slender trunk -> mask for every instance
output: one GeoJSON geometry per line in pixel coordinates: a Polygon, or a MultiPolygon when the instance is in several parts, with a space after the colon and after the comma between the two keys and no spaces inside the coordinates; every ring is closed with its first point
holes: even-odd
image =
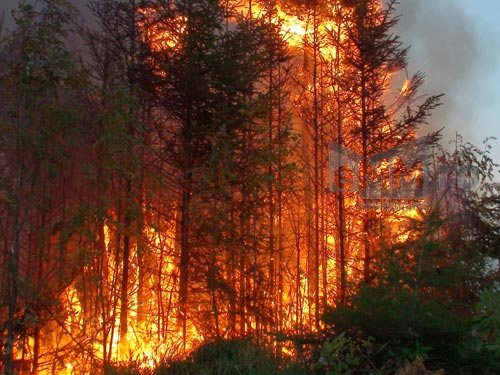
{"type": "MultiPolygon", "coordinates": [[[[148,300],[152,297],[151,292],[152,284],[148,281],[152,277],[149,252],[147,252],[147,245],[145,239],[148,234],[145,232],[144,217],[141,215],[136,221],[136,231],[137,235],[136,240],[137,267],[138,269],[137,292],[137,323],[142,329],[144,326],[147,312],[148,300]]],[[[145,179],[141,176],[139,184],[140,184],[141,199],[138,205],[140,207],[144,207],[144,203],[145,199],[142,195],[144,190],[142,183],[145,179]]],[[[141,154],[141,160],[144,160],[144,156],[141,154]]]]}
{"type": "MultiPolygon", "coordinates": [[[[319,210],[318,230],[319,250],[321,270],[321,288],[317,288],[321,291],[321,301],[321,307],[327,306],[328,290],[328,262],[327,223],[327,208],[324,182],[325,180],[325,150],[326,152],[324,121],[320,119],[319,124],[319,156],[318,154],[319,162],[318,168],[319,172],[318,188],[319,190],[319,210]]],[[[323,82],[320,83],[320,108],[324,108],[324,99],[323,82]]],[[[320,66],[320,77],[322,82],[324,76],[322,63],[320,66]]],[[[318,323],[320,321],[318,315],[318,323]]]]}
{"type": "MultiPolygon", "coordinates": [[[[337,196],[338,210],[338,223],[339,253],[339,269],[340,273],[339,282],[339,302],[344,304],[346,296],[346,255],[345,232],[345,211],[343,186],[339,186],[340,188],[337,196]]],[[[338,91],[336,94],[337,120],[337,144],[343,147],[344,140],[342,135],[343,131],[343,117],[342,112],[343,104],[338,91]]],[[[339,21],[335,39],[336,48],[335,65],[335,74],[336,76],[340,74],[340,61],[341,27],[339,21]]],[[[340,168],[338,170],[338,183],[340,184],[342,180],[342,172],[340,168]]],[[[340,166],[340,160],[338,160],[337,165],[340,166]]],[[[340,158],[340,154],[338,153],[337,157],[340,158]]]]}
{"type": "MultiPolygon", "coordinates": [[[[229,296],[229,324],[230,334],[235,334],[237,331],[236,327],[237,321],[237,293],[238,289],[237,284],[237,272],[235,272],[239,269],[237,266],[236,251],[233,249],[230,250],[226,256],[229,265],[228,269],[233,272],[229,272],[229,281],[231,288],[229,296]]],[[[236,237],[237,235],[235,230],[231,230],[230,236],[231,236],[229,243],[236,245],[236,237]]],[[[231,223],[235,222],[234,210],[231,210],[229,217],[231,223]]],[[[234,197],[233,190],[229,196],[234,197]]],[[[232,201],[232,206],[234,203],[232,201]]]]}
{"type": "Polygon", "coordinates": [[[215,330],[217,339],[221,339],[220,330],[220,324],[218,302],[217,298],[216,275],[216,257],[215,253],[216,249],[213,247],[210,255],[209,278],[209,286],[211,301],[212,311],[214,318],[215,330]]]}
{"type": "MultiPolygon", "coordinates": [[[[278,279],[278,307],[277,305],[278,317],[277,326],[278,332],[281,332],[283,325],[283,270],[283,224],[283,208],[282,185],[283,187],[282,170],[283,160],[284,156],[281,150],[282,140],[281,126],[282,122],[282,103],[281,101],[282,93],[279,85],[277,96],[278,100],[277,107],[278,105],[277,128],[277,144],[281,146],[279,148],[277,171],[277,186],[278,186],[276,198],[278,223],[277,224],[277,236],[278,242],[277,246],[278,256],[278,265],[277,269],[278,279]]],[[[281,79],[281,67],[279,64],[278,69],[278,79],[281,79]]],[[[277,354],[281,355],[281,350],[279,350],[277,354]]]]}
{"type": "Polygon", "coordinates": [[[188,169],[184,176],[184,186],[180,211],[181,218],[180,239],[180,253],[179,276],[179,317],[181,325],[183,341],[183,350],[186,350],[187,318],[188,283],[190,251],[189,246],[189,226],[190,222],[189,215],[191,192],[191,186],[192,174],[188,169]]]}
{"type": "Polygon", "coordinates": [[[253,280],[252,287],[253,288],[252,293],[253,315],[255,324],[254,331],[258,341],[260,337],[260,321],[259,310],[258,289],[259,285],[258,270],[258,244],[257,221],[257,215],[258,214],[254,213],[252,222],[253,226],[253,264],[252,268],[253,272],[252,277],[253,280]]]}
{"type": "MultiPolygon", "coordinates": [[[[37,262],[35,268],[37,272],[36,278],[39,289],[43,284],[44,268],[43,266],[46,255],[43,250],[44,250],[44,242],[43,238],[45,234],[46,226],[46,216],[43,212],[40,219],[40,235],[38,247],[38,257],[37,262]]],[[[34,327],[33,346],[33,357],[32,366],[34,375],[38,374],[38,370],[40,354],[40,329],[41,327],[39,322],[36,322],[34,327]]],[[[36,301],[34,305],[36,315],[40,316],[41,311],[39,297],[36,295],[36,301]]],[[[61,263],[58,267],[58,272],[62,272],[63,267],[61,263]]],[[[60,274],[60,281],[62,275],[60,274]]]]}
{"type": "MultiPolygon", "coordinates": [[[[276,272],[276,259],[274,239],[275,206],[274,199],[274,186],[273,179],[269,178],[268,186],[269,218],[268,224],[269,228],[269,291],[272,301],[274,301],[276,294],[276,282],[275,278],[276,272]]],[[[268,88],[269,102],[268,131],[268,141],[270,145],[273,144],[273,131],[274,89],[274,79],[273,81],[274,69],[273,62],[274,54],[272,42],[268,48],[269,58],[269,69],[268,73],[269,77],[269,84],[268,88]]],[[[273,176],[273,161],[269,159],[267,172],[269,176],[273,176]]],[[[273,321],[275,316],[280,317],[280,312],[273,303],[272,313],[273,321]]],[[[272,23],[271,18],[267,22],[272,23]]],[[[270,149],[266,152],[272,152],[270,149]]],[[[275,322],[270,322],[271,324],[275,324],[275,322]]]]}
{"type": "MultiPolygon", "coordinates": [[[[215,227],[213,233],[211,234],[210,255],[208,278],[208,288],[210,293],[212,312],[214,317],[214,321],[216,334],[216,338],[219,339],[221,338],[220,331],[220,326],[219,311],[217,295],[217,258],[216,254],[217,248],[217,243],[216,236],[215,227]]],[[[215,213],[217,209],[216,200],[216,193],[214,187],[212,190],[212,209],[215,213]]],[[[214,178],[218,177],[217,176],[217,171],[214,171],[214,178]]]]}
{"type": "MultiPolygon", "coordinates": [[[[361,183],[364,199],[369,199],[368,182],[368,145],[370,134],[369,128],[368,109],[369,103],[368,80],[367,73],[365,70],[365,57],[362,52],[361,60],[362,68],[360,80],[361,98],[361,124],[362,146],[362,170],[361,183]]],[[[363,239],[364,258],[363,261],[363,280],[366,284],[370,284],[370,279],[371,253],[369,237],[370,227],[370,216],[368,210],[363,215],[362,233],[363,239]]],[[[363,36],[365,34],[364,25],[366,14],[366,4],[361,3],[360,8],[359,35],[363,36]]]]}
{"type": "Polygon", "coordinates": [[[296,320],[297,326],[301,327],[303,322],[303,308],[301,292],[301,280],[302,276],[301,263],[301,257],[300,234],[298,228],[295,234],[295,240],[296,262],[296,280],[295,291],[296,299],[295,303],[296,313],[296,320]]]}
{"type": "MultiPolygon", "coordinates": [[[[247,298],[249,279],[247,261],[247,250],[249,230],[249,225],[247,217],[247,212],[245,209],[248,197],[248,193],[245,184],[243,184],[242,189],[241,207],[239,216],[240,226],[239,235],[243,238],[243,242],[241,245],[239,255],[239,330],[238,335],[245,335],[247,332],[247,298]]],[[[246,142],[246,137],[244,137],[244,138],[246,142]]]]}
{"type": "Polygon", "coordinates": [[[320,131],[319,108],[320,105],[318,91],[319,80],[318,67],[318,32],[316,8],[314,6],[313,19],[314,27],[313,34],[313,95],[314,115],[313,119],[314,137],[314,180],[313,184],[314,194],[314,248],[313,263],[314,269],[313,286],[314,308],[314,327],[319,330],[320,289],[320,212],[320,178],[319,163],[320,131]]]}
{"type": "Polygon", "coordinates": [[[107,312],[104,288],[104,283],[108,281],[107,273],[103,270],[108,269],[105,266],[105,257],[107,252],[104,229],[104,224],[102,219],[99,219],[98,224],[98,244],[97,242],[98,249],[97,272],[91,278],[97,280],[97,297],[95,300],[95,311],[101,315],[102,327],[101,326],[102,332],[102,346],[104,367],[106,368],[108,364],[108,352],[107,348],[108,338],[108,318],[109,314],[107,312]]]}
{"type": "MultiPolygon", "coordinates": [[[[130,106],[127,111],[129,116],[127,131],[128,135],[126,154],[126,167],[127,173],[125,191],[125,207],[124,226],[122,272],[120,299],[120,324],[119,328],[120,340],[120,351],[123,359],[127,358],[129,348],[128,337],[129,294],[129,279],[130,269],[131,243],[132,219],[131,215],[132,211],[133,200],[132,191],[133,191],[131,174],[133,173],[133,168],[131,157],[133,150],[132,140],[136,135],[134,129],[134,125],[131,119],[134,115],[134,109],[130,106]]],[[[136,17],[137,9],[135,0],[131,0],[130,5],[130,22],[129,26],[130,36],[129,66],[127,68],[129,95],[134,96],[135,92],[136,78],[134,72],[136,68],[136,32],[136,17]]]]}
{"type": "Polygon", "coordinates": [[[34,375],[38,375],[39,371],[38,371],[40,355],[40,335],[41,327],[39,323],[36,323],[35,325],[33,339],[33,353],[32,370],[32,374],[34,375]]]}
{"type": "MultiPolygon", "coordinates": [[[[347,277],[346,272],[346,257],[345,234],[345,222],[344,199],[344,195],[341,190],[338,194],[338,217],[339,251],[340,282],[339,299],[341,303],[345,303],[346,291],[346,281],[347,277]]],[[[341,177],[341,173],[339,169],[338,176],[340,182],[341,177]]]]}
{"type": "Polygon", "coordinates": [[[127,354],[128,356],[128,340],[127,336],[128,330],[129,293],[130,251],[131,243],[130,242],[131,219],[130,212],[130,207],[129,207],[131,195],[131,183],[130,179],[127,179],[126,186],[126,211],[124,221],[125,234],[123,238],[123,248],[122,271],[121,285],[120,302],[120,325],[119,329],[120,339],[120,350],[123,360],[127,354]]]}
{"type": "MultiPolygon", "coordinates": [[[[106,321],[109,321],[109,332],[108,339],[109,337],[108,350],[108,362],[111,362],[113,354],[113,350],[116,325],[118,305],[120,300],[121,294],[119,291],[119,277],[120,253],[121,235],[117,229],[116,234],[115,253],[113,274],[112,276],[110,292],[107,296],[112,301],[111,306],[108,306],[107,301],[103,302],[103,305],[106,310],[106,321]]],[[[120,217],[121,213],[121,207],[118,208],[118,216],[120,217]]]]}
{"type": "MultiPolygon", "coordinates": [[[[361,182],[363,198],[367,204],[369,199],[368,182],[368,139],[369,135],[368,130],[366,102],[366,96],[362,94],[361,102],[362,108],[361,107],[362,115],[361,119],[362,133],[362,169],[361,182]]],[[[362,227],[363,247],[364,251],[363,268],[363,281],[368,284],[370,280],[370,271],[371,253],[369,241],[369,235],[370,227],[368,210],[363,213],[362,227]]],[[[365,76],[362,72],[362,92],[365,92],[366,88],[365,76]]]]}
{"type": "MultiPolygon", "coordinates": [[[[182,171],[183,174],[181,182],[182,192],[182,200],[180,210],[181,219],[180,232],[180,252],[179,275],[179,317],[182,333],[183,352],[186,348],[187,332],[188,282],[189,284],[189,266],[191,254],[190,243],[190,209],[192,192],[192,184],[193,180],[192,171],[195,157],[192,143],[194,138],[193,133],[193,129],[195,122],[192,117],[195,107],[194,103],[188,95],[183,107],[187,110],[187,115],[182,124],[181,139],[184,156],[182,171]]],[[[186,18],[187,16],[187,34],[194,32],[193,18],[194,6],[193,1],[187,1],[186,18]]],[[[186,53],[190,54],[195,47],[192,40],[188,40],[186,48],[186,53]]]]}
{"type": "MultiPolygon", "coordinates": [[[[7,329],[7,334],[4,351],[5,352],[4,367],[4,371],[5,375],[10,375],[14,373],[13,364],[13,352],[15,345],[16,316],[18,293],[18,281],[20,252],[21,216],[22,192],[24,188],[24,180],[25,176],[24,161],[20,159],[17,181],[15,201],[16,203],[12,226],[11,241],[12,245],[8,255],[8,274],[7,278],[9,291],[7,329]]],[[[23,106],[21,106],[20,117],[18,124],[18,155],[23,155],[24,146],[23,142],[25,122],[24,115],[23,106]]]]}
{"type": "MultiPolygon", "coordinates": [[[[282,139],[281,131],[282,115],[281,90],[278,90],[277,98],[278,96],[277,135],[277,144],[280,145],[277,161],[277,185],[278,187],[276,192],[277,218],[277,253],[278,257],[277,266],[277,272],[278,284],[277,286],[278,298],[276,310],[277,314],[276,329],[278,333],[281,333],[283,328],[283,276],[284,271],[283,264],[283,213],[282,188],[282,169],[283,155],[281,151],[282,139]]],[[[282,344],[278,341],[276,349],[276,353],[278,361],[281,362],[283,349],[282,344]]],[[[281,77],[281,70],[278,66],[278,77],[281,77]]]]}
{"type": "MultiPolygon", "coordinates": [[[[156,279],[156,290],[157,296],[156,305],[157,311],[156,311],[158,323],[157,336],[158,341],[163,337],[166,337],[166,320],[164,304],[163,299],[163,289],[162,285],[164,264],[163,262],[164,256],[165,258],[164,251],[165,251],[163,245],[160,248],[160,255],[159,255],[156,279]]],[[[169,294],[172,295],[172,293],[169,294]]]]}
{"type": "Polygon", "coordinates": [[[7,332],[5,347],[4,352],[5,350],[4,370],[6,375],[13,374],[13,353],[15,338],[16,316],[15,318],[18,294],[18,282],[19,260],[19,239],[20,235],[19,210],[16,206],[16,213],[14,217],[13,230],[13,236],[14,240],[12,246],[11,251],[9,251],[8,272],[9,298],[8,309],[7,332]]]}

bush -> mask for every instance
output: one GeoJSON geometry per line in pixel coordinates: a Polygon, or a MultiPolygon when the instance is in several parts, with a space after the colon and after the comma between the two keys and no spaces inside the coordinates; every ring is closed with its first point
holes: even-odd
{"type": "Polygon", "coordinates": [[[140,363],[134,361],[130,361],[132,362],[126,363],[114,364],[105,366],[104,375],[153,375],[153,370],[146,368],[142,367],[140,363]]]}
{"type": "Polygon", "coordinates": [[[318,362],[317,368],[322,369],[329,375],[356,374],[383,374],[394,373],[394,366],[391,361],[387,361],[383,364],[378,363],[377,358],[384,347],[377,344],[371,338],[366,340],[347,336],[342,332],[325,343],[321,352],[321,356],[318,362]]]}
{"type": "MultiPolygon", "coordinates": [[[[325,314],[324,319],[331,327],[332,332],[346,332],[344,350],[356,352],[355,358],[344,357],[342,366],[355,370],[364,363],[357,363],[365,357],[378,369],[387,368],[390,363],[398,368],[406,361],[412,362],[419,358],[425,361],[425,366],[434,372],[444,368],[446,374],[500,374],[500,338],[500,314],[498,308],[499,296],[493,291],[486,291],[482,296],[476,308],[476,315],[464,309],[460,302],[447,297],[444,293],[429,287],[418,293],[406,284],[391,283],[386,281],[370,285],[364,285],[348,304],[336,306],[325,314]],[[362,346],[368,339],[373,347],[362,346]]],[[[342,354],[342,350],[335,355],[342,354]]]]}
{"type": "Polygon", "coordinates": [[[276,360],[265,350],[259,347],[250,340],[221,340],[204,344],[189,356],[186,360],[173,362],[156,370],[155,375],[257,375],[278,374],[278,365],[276,360]]]}
{"type": "Polygon", "coordinates": [[[481,293],[479,300],[475,308],[476,312],[476,316],[474,320],[474,330],[486,345],[486,348],[491,351],[494,356],[500,361],[500,289],[497,287],[493,287],[481,293]]]}

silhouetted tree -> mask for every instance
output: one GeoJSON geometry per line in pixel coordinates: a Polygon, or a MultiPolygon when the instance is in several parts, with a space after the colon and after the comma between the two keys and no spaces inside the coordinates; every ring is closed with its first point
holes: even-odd
{"type": "Polygon", "coordinates": [[[73,260],[75,249],[71,247],[71,241],[78,228],[75,209],[78,199],[75,193],[76,171],[75,163],[77,156],[73,151],[78,145],[78,129],[76,119],[81,108],[76,97],[77,90],[84,82],[71,54],[65,46],[69,23],[76,12],[65,0],[32,5],[21,3],[15,13],[16,28],[6,37],[2,52],[2,68],[0,79],[2,108],[0,114],[3,126],[1,142],[1,204],[3,235],[2,240],[3,258],[5,267],[2,271],[2,311],[7,310],[2,330],[6,329],[4,370],[6,374],[14,374],[13,357],[23,358],[28,350],[34,374],[38,373],[42,341],[42,330],[50,331],[64,315],[59,308],[61,292],[73,281],[77,266],[73,260]],[[33,348],[26,348],[27,337],[33,337],[33,348]]]}

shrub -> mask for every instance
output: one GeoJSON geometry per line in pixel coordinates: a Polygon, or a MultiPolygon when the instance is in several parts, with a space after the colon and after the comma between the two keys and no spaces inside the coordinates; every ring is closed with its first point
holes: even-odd
{"type": "Polygon", "coordinates": [[[155,373],[155,375],[265,375],[278,374],[278,368],[277,362],[266,350],[259,347],[250,340],[245,339],[239,340],[223,340],[206,343],[201,346],[195,351],[184,361],[176,361],[161,367],[155,373]]]}

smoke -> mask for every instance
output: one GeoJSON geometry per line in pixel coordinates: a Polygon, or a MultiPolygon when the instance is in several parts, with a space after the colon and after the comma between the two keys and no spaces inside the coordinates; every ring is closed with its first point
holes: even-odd
{"type": "MultiPolygon", "coordinates": [[[[7,32],[15,27],[15,23],[12,16],[12,12],[17,9],[19,4],[20,0],[1,0],[0,9],[0,21],[3,13],[3,28],[0,32],[0,36],[4,36],[7,32]]],[[[73,5],[78,11],[81,19],[83,19],[87,21],[91,19],[91,13],[87,7],[87,0],[69,0],[69,3],[73,5]]],[[[37,2],[34,0],[26,0],[25,2],[29,4],[34,4],[37,2]]]]}
{"type": "Polygon", "coordinates": [[[409,75],[418,70],[426,72],[426,82],[422,91],[427,95],[444,93],[443,105],[435,110],[430,120],[431,130],[445,127],[445,138],[453,139],[456,131],[463,135],[467,139],[473,139],[475,135],[473,131],[474,125],[479,120],[475,110],[484,99],[479,94],[481,78],[481,74],[486,74],[481,57],[481,47],[473,19],[458,5],[452,0],[441,0],[431,2],[427,0],[402,0],[398,8],[398,13],[401,17],[397,32],[405,45],[410,45],[409,60],[409,75]]]}
{"type": "Polygon", "coordinates": [[[3,20],[2,28],[0,31],[0,36],[4,36],[7,30],[11,30],[14,26],[14,22],[12,16],[12,12],[17,6],[19,0],[3,0],[0,6],[0,20],[3,20]]]}

